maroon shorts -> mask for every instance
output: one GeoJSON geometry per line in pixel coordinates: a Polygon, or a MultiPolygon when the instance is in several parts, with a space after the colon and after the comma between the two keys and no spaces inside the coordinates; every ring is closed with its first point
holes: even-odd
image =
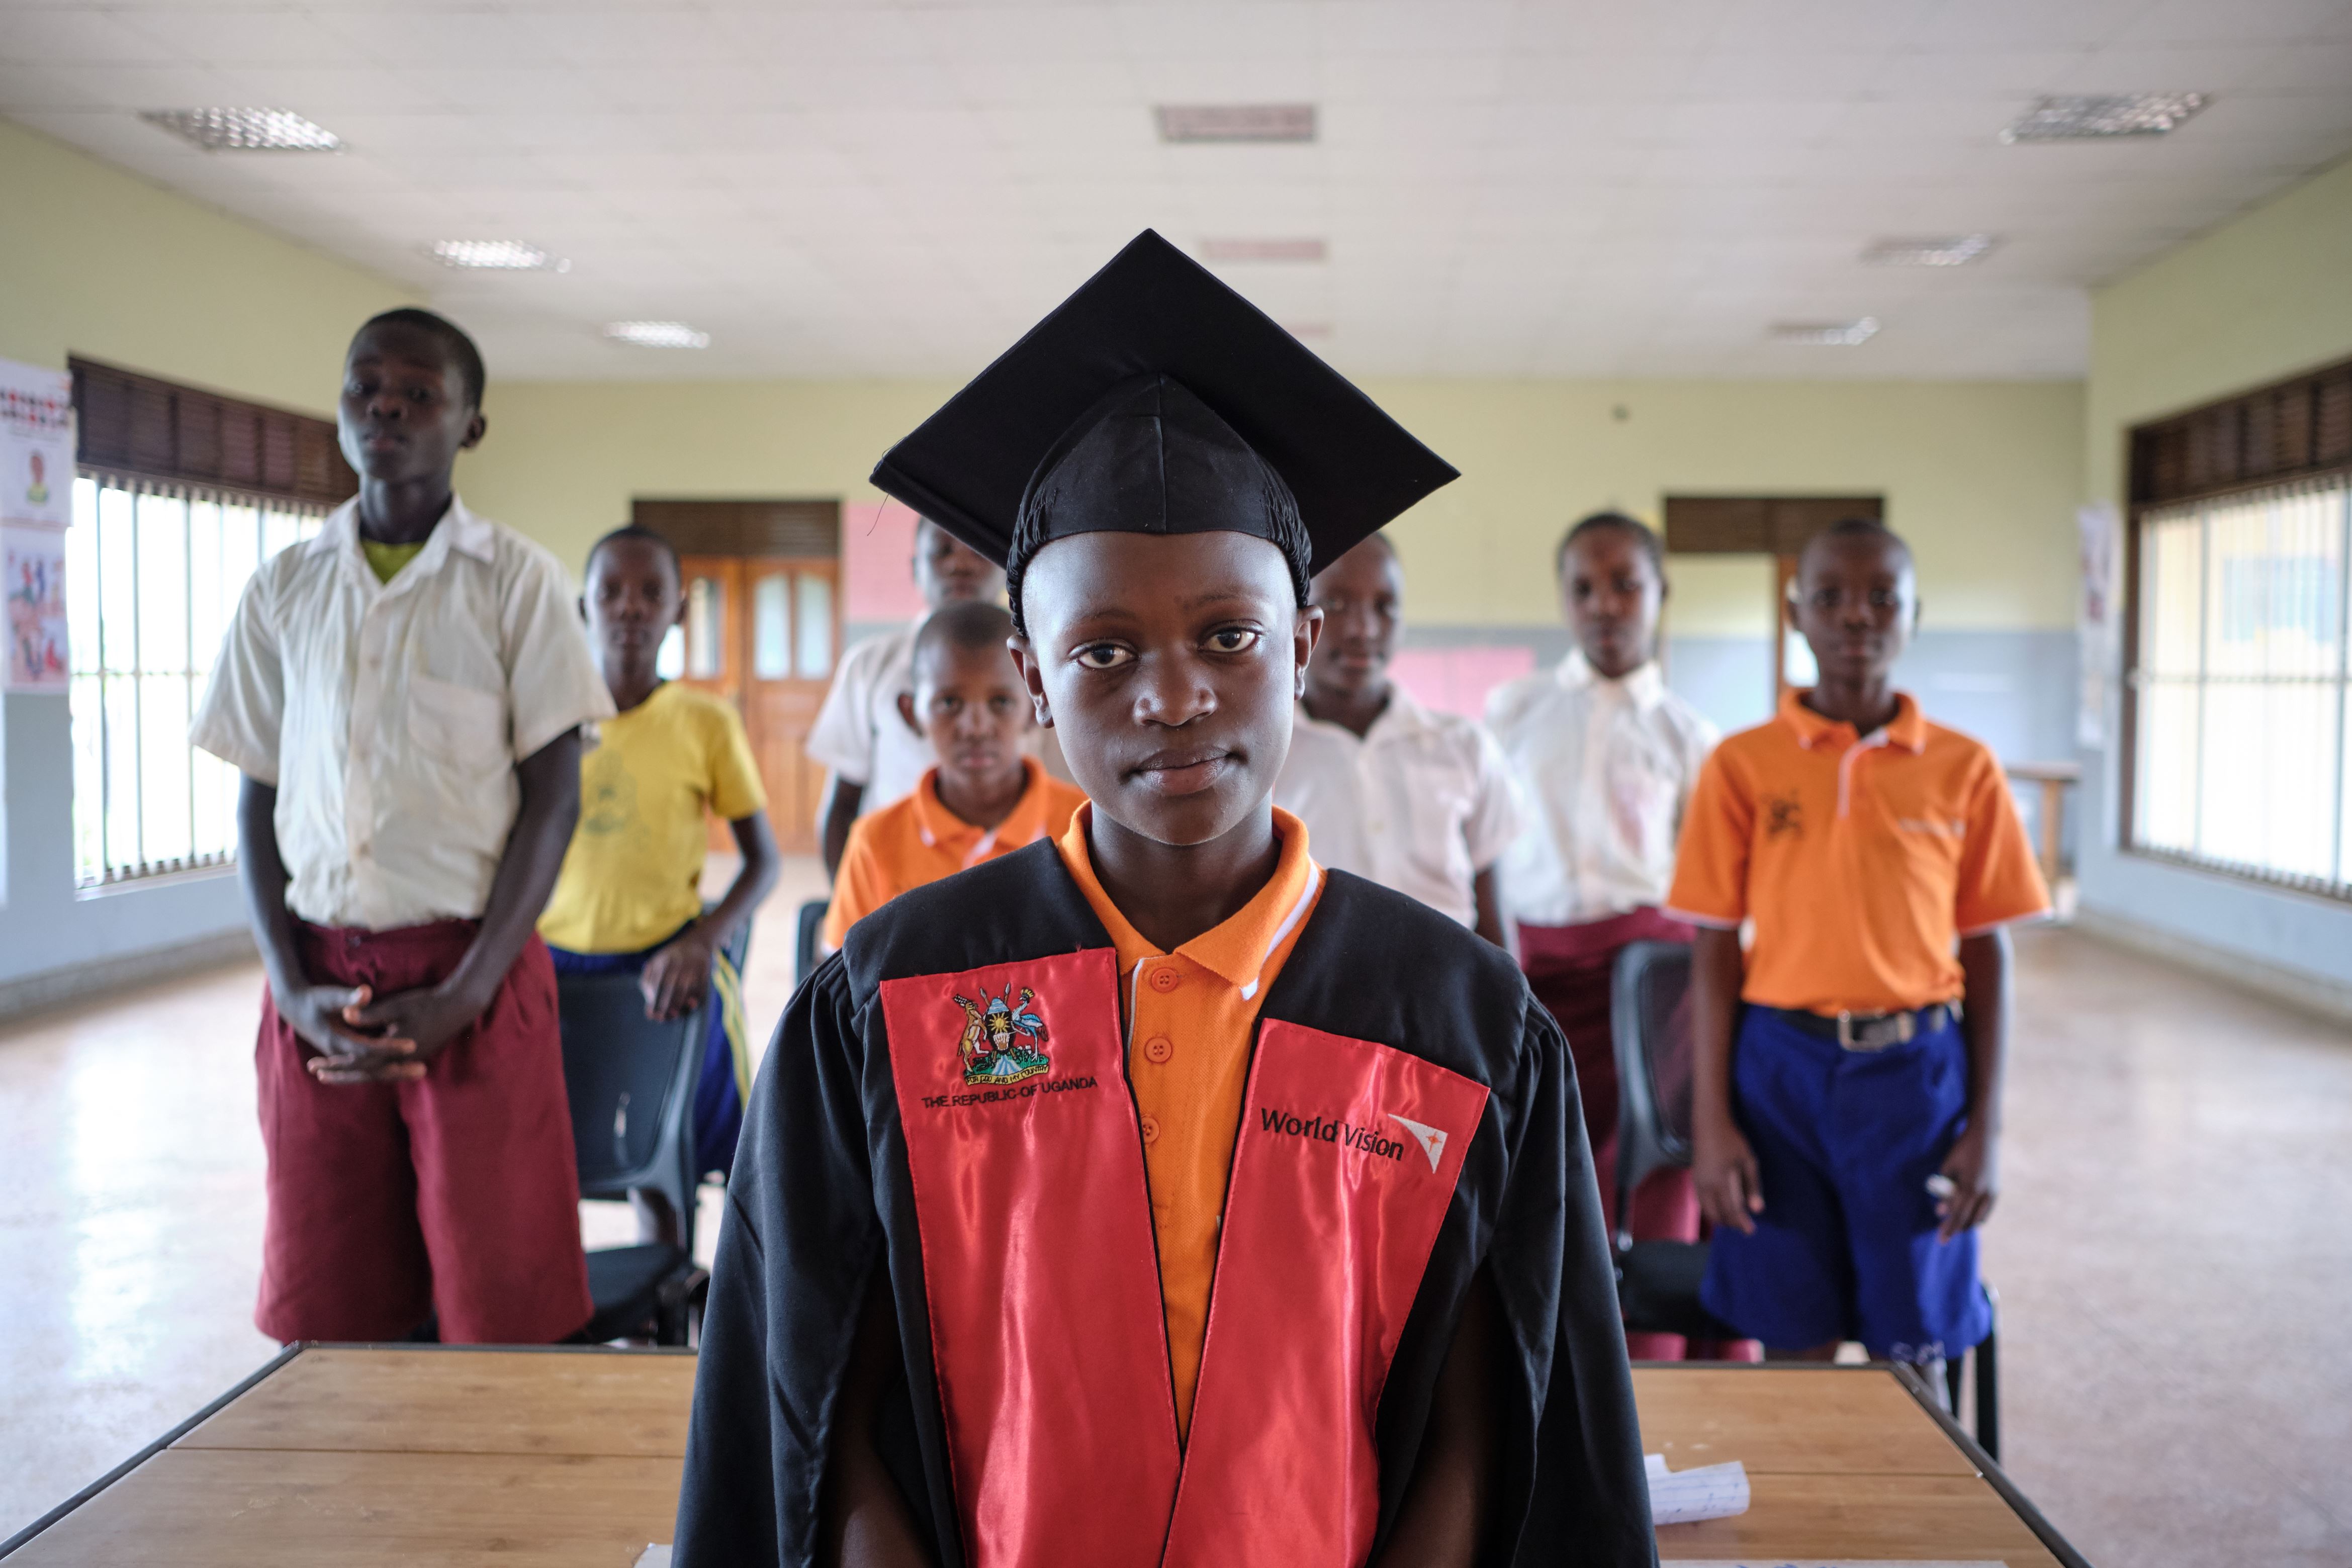
{"type": "MultiPolygon", "coordinates": [[[[554,973],[544,944],[533,936],[482,1016],[436,1056],[421,1080],[383,1084],[320,1085],[304,1065],[316,1051],[280,1019],[266,990],[257,1052],[260,1121],[268,1160],[268,1210],[256,1326],[276,1340],[401,1340],[437,1312],[440,1338],[450,1343],[551,1343],[581,1329],[593,1312],[580,1234],[576,1164],[562,1071],[554,973]]],[[[380,932],[297,925],[299,956],[312,984],[369,985],[379,997],[435,983],[456,967],[474,936],[476,923],[453,921],[380,932]]]]}
{"type": "MultiPolygon", "coordinates": [[[[1616,1223],[1616,1167],[1620,1086],[1613,1045],[1612,998],[1614,962],[1622,948],[1638,940],[1691,941],[1693,929],[1649,907],[1596,922],[1570,926],[1518,926],[1522,965],[1537,998],[1553,1014],[1566,1036],[1576,1073],[1604,1215],[1613,1230],[1616,1223]]],[[[1700,1240],[1701,1219],[1688,1171],[1677,1168],[1656,1172],[1632,1194],[1625,1227],[1635,1240],[1700,1240]]],[[[1758,1359],[1751,1341],[1685,1344],[1681,1335],[1629,1334],[1629,1351],[1634,1359],[1758,1359]]]]}

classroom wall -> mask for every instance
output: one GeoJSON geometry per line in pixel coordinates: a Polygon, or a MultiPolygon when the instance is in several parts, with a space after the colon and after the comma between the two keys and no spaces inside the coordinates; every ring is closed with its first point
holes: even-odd
{"type": "MultiPolygon", "coordinates": [[[[331,415],[341,349],[356,323],[374,311],[414,300],[395,285],[248,226],[14,126],[0,122],[0,357],[61,369],[71,352],[278,405],[331,415]]],[[[67,697],[14,693],[0,700],[0,767],[5,767],[0,825],[6,850],[0,894],[0,1014],[94,979],[135,980],[142,955],[195,956],[233,949],[245,923],[233,875],[224,873],[165,879],[85,897],[74,893],[71,862],[71,763],[67,697]]]]}
{"type": "MultiPolygon", "coordinates": [[[[2352,355],[2352,161],[2346,160],[2265,204],[2094,292],[2091,371],[2086,388],[2085,467],[2090,497],[2121,506],[2126,496],[2125,445],[2131,426],[2352,355]]],[[[2082,860],[2080,891],[2084,910],[2125,932],[2218,952],[2259,971],[2278,971],[2286,985],[2308,977],[2336,989],[2332,1004],[2352,1009],[2352,906],[2119,852],[2117,758],[2110,750],[2086,753],[2086,804],[2094,819],[2082,860]]]]}
{"type": "MultiPolygon", "coordinates": [[[[1370,379],[1367,390],[1465,473],[1393,526],[1411,580],[1409,645],[1424,650],[1523,648],[1547,662],[1564,651],[1549,562],[1566,522],[1605,505],[1654,519],[1667,492],[1885,493],[1890,519],[1916,543],[1926,589],[1926,628],[1906,676],[1932,702],[2013,756],[2053,757],[2069,749],[2074,507],[2082,493],[2081,389],[2074,382],[1490,382],[1370,379]]],[[[877,524],[872,462],[954,390],[951,382],[765,382],[493,384],[490,436],[459,475],[470,503],[546,542],[576,568],[593,537],[625,519],[633,495],[843,498],[853,632],[899,612],[861,583],[904,577],[905,529],[877,524]]],[[[1671,562],[1669,678],[1727,728],[1766,716],[1770,687],[1770,564],[1766,558],[1698,557],[1671,562]]]]}

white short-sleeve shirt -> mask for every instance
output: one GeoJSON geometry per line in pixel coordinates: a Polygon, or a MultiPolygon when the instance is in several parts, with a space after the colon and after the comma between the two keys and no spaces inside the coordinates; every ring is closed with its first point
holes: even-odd
{"type": "Polygon", "coordinates": [[[1720,737],[1717,727],[1668,690],[1654,661],[1615,682],[1596,676],[1579,652],[1559,664],[1497,687],[1488,699],[1487,721],[1509,760],[1529,810],[1529,824],[1502,857],[1499,878],[1504,908],[1519,923],[1549,925],[1582,924],[1663,903],[1672,881],[1677,835],[1702,765],[1720,737]]]}
{"type": "Polygon", "coordinates": [[[314,924],[379,930],[482,915],[520,801],[515,765],[567,732],[615,711],[591,652],[568,577],[550,551],[453,502],[420,552],[387,583],[378,581],[359,544],[356,499],[337,509],[313,538],[283,550],[257,570],[240,601],[190,732],[190,741],[277,790],[275,822],[291,914],[314,924]]]}
{"type": "Polygon", "coordinates": [[[1296,713],[1290,752],[1276,785],[1275,802],[1307,825],[1310,851],[1323,865],[1350,872],[1414,897],[1467,926],[1475,925],[1475,876],[1496,861],[1518,831],[1519,815],[1505,760],[1492,737],[1473,719],[1428,710],[1400,687],[1393,687],[1388,706],[1360,739],[1344,726],[1314,719],[1301,704],[1296,713]]]}
{"type": "Polygon", "coordinates": [[[913,647],[919,620],[905,630],[861,642],[845,655],[803,747],[806,755],[829,768],[838,779],[862,786],[861,816],[909,795],[936,759],[927,738],[908,726],[898,707],[898,696],[912,692],[913,647]]]}

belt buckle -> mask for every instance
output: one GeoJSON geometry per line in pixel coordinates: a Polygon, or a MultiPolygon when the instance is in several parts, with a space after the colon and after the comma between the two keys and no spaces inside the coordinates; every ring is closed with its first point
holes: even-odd
{"type": "Polygon", "coordinates": [[[1854,1014],[1842,1009],[1837,1015],[1837,1042],[1847,1051],[1871,1052],[1910,1042],[1916,1035],[1916,1015],[1909,1010],[1890,1014],[1869,1015],[1862,1019],[1862,1029],[1866,1031],[1873,1026],[1891,1022],[1895,1026],[1892,1037],[1874,1040],[1856,1032],[1854,1014]]]}

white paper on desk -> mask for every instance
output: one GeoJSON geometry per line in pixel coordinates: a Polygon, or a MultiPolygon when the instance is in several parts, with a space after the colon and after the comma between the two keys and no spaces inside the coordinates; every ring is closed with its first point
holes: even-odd
{"type": "Polygon", "coordinates": [[[672,1545],[660,1543],[649,1543],[634,1564],[634,1568],[669,1568],[672,1561],[672,1545]]]}
{"type": "Polygon", "coordinates": [[[1663,1456],[1644,1456],[1654,1524],[1660,1526],[1735,1516],[1745,1512],[1749,1505],[1749,1486],[1743,1464],[1738,1460],[1675,1472],[1667,1470],[1663,1456]]]}

